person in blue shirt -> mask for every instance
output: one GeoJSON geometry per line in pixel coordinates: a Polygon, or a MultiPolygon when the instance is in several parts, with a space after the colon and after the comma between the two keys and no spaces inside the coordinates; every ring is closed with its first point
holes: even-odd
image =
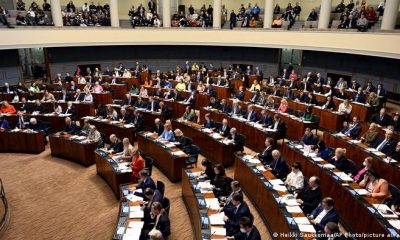
{"type": "Polygon", "coordinates": [[[175,139],[172,129],[171,125],[167,123],[167,124],[164,125],[164,129],[163,133],[159,136],[159,139],[162,140],[171,142],[175,141],[175,139]]]}
{"type": "Polygon", "coordinates": [[[6,130],[10,128],[10,127],[9,123],[5,117],[6,116],[2,116],[1,118],[0,125],[0,129],[2,130],[6,130]]]}

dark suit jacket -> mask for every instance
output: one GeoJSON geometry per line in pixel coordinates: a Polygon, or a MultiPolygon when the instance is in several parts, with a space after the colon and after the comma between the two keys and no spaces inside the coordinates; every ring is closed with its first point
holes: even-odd
{"type": "Polygon", "coordinates": [[[74,107],[69,108],[71,109],[66,108],[63,112],[65,114],[69,114],[74,115],[75,111],[74,107]]]}
{"type": "Polygon", "coordinates": [[[145,102],[143,101],[139,102],[136,102],[134,105],[135,107],[140,108],[145,108],[147,106],[145,102]]]}
{"type": "MultiPolygon", "coordinates": [[[[315,225],[314,226],[317,232],[321,232],[325,230],[324,229],[325,225],[329,222],[333,222],[337,224],[339,220],[338,214],[334,208],[333,208],[321,219],[320,223],[318,223],[315,225]]],[[[321,206],[318,207],[312,211],[311,215],[315,218],[323,211],[323,207],[321,206]]]]}
{"type": "Polygon", "coordinates": [[[264,164],[271,164],[271,163],[273,160],[272,155],[273,147],[271,146],[269,147],[264,149],[263,152],[259,153],[258,156],[259,160],[264,164]]]}
{"type": "MultiPolygon", "coordinates": [[[[331,109],[335,110],[336,109],[336,105],[332,99],[327,105],[325,109],[331,109]]],[[[321,106],[323,106],[327,103],[325,101],[321,106]]]]}
{"type": "MultiPolygon", "coordinates": [[[[155,101],[153,101],[153,110],[154,111],[158,110],[159,107],[157,102],[155,101]]],[[[150,110],[151,110],[152,104],[151,106],[152,103],[150,102],[148,102],[147,105],[147,109],[150,110]]]]}
{"type": "Polygon", "coordinates": [[[272,117],[268,115],[264,115],[266,116],[261,116],[258,122],[259,123],[263,125],[268,126],[272,123],[272,117]]]}
{"type": "Polygon", "coordinates": [[[156,185],[152,178],[151,177],[147,177],[146,179],[139,183],[136,187],[136,189],[142,189],[143,193],[146,188],[150,188],[154,190],[156,189],[156,185]]]}
{"type": "Polygon", "coordinates": [[[224,105],[220,105],[219,110],[223,112],[228,112],[228,114],[231,110],[230,107],[226,104],[224,105]]]}
{"type": "Polygon", "coordinates": [[[120,115],[117,117],[120,119],[124,119],[122,120],[126,123],[130,123],[132,122],[132,118],[131,115],[130,115],[127,113],[126,112],[124,116],[120,115]]]}
{"type": "Polygon", "coordinates": [[[240,226],[239,222],[242,217],[247,217],[251,218],[251,215],[250,210],[248,206],[245,202],[242,202],[237,210],[234,208],[231,210],[233,211],[231,214],[232,218],[228,219],[225,223],[225,227],[227,230],[227,236],[231,236],[235,234],[240,231],[240,226]]]}
{"type": "Polygon", "coordinates": [[[353,101],[360,103],[365,103],[365,97],[363,93],[360,94],[356,93],[353,95],[353,101]]]}
{"type": "Polygon", "coordinates": [[[129,101],[128,99],[124,99],[123,104],[122,102],[122,106],[133,106],[134,104],[134,100],[132,99],[129,101]]]}
{"type": "Polygon", "coordinates": [[[371,119],[371,123],[372,122],[376,123],[382,126],[387,126],[389,125],[391,120],[390,115],[389,117],[386,113],[382,119],[380,118],[380,114],[378,113],[374,115],[373,115],[371,119]]]}
{"type": "Polygon", "coordinates": [[[36,111],[40,113],[45,113],[45,107],[44,109],[43,105],[39,105],[38,107],[38,105],[34,105],[33,109],[32,110],[34,113],[36,111]]]}
{"type": "Polygon", "coordinates": [[[30,107],[29,107],[28,103],[24,103],[26,104],[22,104],[18,106],[17,110],[20,111],[24,111],[29,112],[30,111],[30,107]]]}
{"type": "Polygon", "coordinates": [[[322,192],[320,188],[321,187],[318,187],[314,190],[312,190],[309,186],[305,188],[304,189],[304,190],[300,192],[299,191],[298,198],[300,198],[303,202],[303,204],[301,206],[302,209],[305,214],[309,214],[318,206],[321,201],[322,197],[322,192]]]}
{"type": "Polygon", "coordinates": [[[338,160],[336,162],[334,158],[328,159],[328,162],[334,165],[335,165],[335,167],[341,171],[345,172],[346,174],[348,173],[352,173],[355,169],[355,167],[353,163],[349,161],[346,157],[343,156],[338,160]]]}
{"type": "Polygon", "coordinates": [[[70,125],[65,125],[65,127],[63,131],[68,133],[71,134],[76,134],[78,132],[78,128],[72,121],[70,125]]]}
{"type": "Polygon", "coordinates": [[[158,136],[160,136],[164,130],[164,126],[161,122],[160,125],[158,127],[154,124],[153,128],[153,132],[156,132],[158,136]]]}
{"type": "Polygon", "coordinates": [[[218,132],[222,132],[222,135],[225,137],[229,135],[230,135],[230,130],[231,128],[228,124],[225,129],[224,131],[223,129],[223,125],[222,123],[218,129],[218,132]]]}
{"type": "Polygon", "coordinates": [[[253,227],[248,236],[246,233],[239,232],[237,233],[233,236],[235,240],[261,240],[261,237],[259,232],[257,228],[253,224],[253,227]]]}
{"type": "Polygon", "coordinates": [[[142,130],[143,126],[144,119],[142,115],[142,114],[139,113],[138,115],[134,117],[133,122],[135,126],[136,131],[138,132],[142,130]]]}
{"type": "Polygon", "coordinates": [[[33,125],[29,123],[27,127],[29,129],[31,129],[35,131],[42,131],[44,130],[44,126],[43,123],[42,123],[38,120],[37,119],[37,124],[35,125],[33,125]]]}
{"type": "Polygon", "coordinates": [[[239,101],[243,101],[245,94],[246,93],[239,91],[241,92],[237,92],[235,95],[235,98],[241,100],[239,101]]]}
{"type": "Polygon", "coordinates": [[[350,131],[350,137],[353,139],[357,139],[361,132],[361,126],[358,124],[355,126],[351,129],[350,130],[348,126],[344,128],[341,132],[344,134],[346,134],[346,132],[350,131]]]}
{"type": "Polygon", "coordinates": [[[243,152],[244,150],[244,145],[245,141],[244,136],[240,135],[242,134],[236,133],[233,137],[232,134],[230,134],[228,135],[228,139],[233,140],[234,140],[234,149],[235,151],[239,151],[243,152]]]}
{"type": "MultiPolygon", "coordinates": [[[[257,113],[253,110],[252,114],[251,112],[250,121],[252,122],[256,122],[257,120],[257,113]]],[[[248,119],[248,114],[249,114],[248,112],[244,112],[243,115],[244,118],[247,119],[248,119]]]]}
{"type": "MultiPolygon", "coordinates": [[[[277,139],[279,139],[283,138],[285,133],[286,127],[285,123],[282,121],[281,120],[278,124],[277,129],[277,139]]],[[[275,122],[274,120],[270,125],[273,130],[275,123],[275,122]]]]}
{"type": "Polygon", "coordinates": [[[214,121],[210,119],[210,121],[205,121],[203,125],[204,125],[205,128],[214,128],[215,126],[215,125],[214,121]]]}
{"type": "Polygon", "coordinates": [[[191,145],[192,144],[192,140],[190,138],[183,136],[179,137],[175,137],[175,141],[178,142],[179,142],[179,147],[182,149],[191,145]]]}
{"type": "Polygon", "coordinates": [[[70,101],[71,99],[70,95],[69,94],[65,94],[65,98],[63,94],[61,94],[57,97],[57,101],[70,101]]]}
{"type": "Polygon", "coordinates": [[[272,173],[278,178],[283,179],[288,175],[289,171],[289,167],[287,163],[280,157],[279,159],[273,160],[272,161],[270,165],[272,173]]]}
{"type": "MultiPolygon", "coordinates": [[[[382,148],[380,151],[385,154],[390,156],[395,150],[397,142],[396,141],[394,138],[391,138],[382,148]]],[[[385,139],[385,137],[381,137],[375,142],[374,147],[375,148],[377,148],[385,139]]]]}
{"type": "Polygon", "coordinates": [[[112,149],[112,153],[119,153],[123,151],[123,145],[122,141],[118,139],[116,142],[117,143],[112,143],[109,148],[111,151],[112,149]]]}
{"type": "Polygon", "coordinates": [[[313,134],[313,135],[310,136],[304,135],[301,140],[301,143],[307,145],[317,145],[317,144],[319,140],[319,138],[313,134]]]}
{"type": "Polygon", "coordinates": [[[233,107],[231,109],[230,113],[233,114],[240,115],[242,111],[240,106],[238,105],[236,109],[233,107]]]}

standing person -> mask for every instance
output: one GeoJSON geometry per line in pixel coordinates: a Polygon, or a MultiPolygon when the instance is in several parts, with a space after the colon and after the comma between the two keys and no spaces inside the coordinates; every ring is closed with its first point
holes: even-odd
{"type": "Polygon", "coordinates": [[[230,29],[233,29],[235,26],[236,28],[237,16],[234,11],[233,9],[230,15],[230,29]]]}

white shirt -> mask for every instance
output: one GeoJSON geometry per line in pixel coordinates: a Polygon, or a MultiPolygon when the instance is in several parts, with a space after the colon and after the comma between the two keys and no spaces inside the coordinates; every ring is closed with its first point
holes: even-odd
{"type": "Polygon", "coordinates": [[[343,101],[339,106],[338,111],[342,113],[345,113],[350,114],[352,111],[352,107],[350,104],[347,108],[344,103],[343,101]]]}
{"type": "Polygon", "coordinates": [[[304,177],[301,171],[299,171],[296,173],[292,171],[292,172],[289,173],[285,182],[290,186],[295,187],[297,189],[302,189],[304,186],[304,177]]]}
{"type": "Polygon", "coordinates": [[[320,223],[321,221],[327,214],[330,210],[326,210],[324,209],[319,215],[314,218],[316,219],[314,219],[316,223],[320,223]]]}
{"type": "Polygon", "coordinates": [[[127,72],[124,72],[123,77],[126,78],[131,78],[131,73],[129,71],[125,71],[127,72]]]}

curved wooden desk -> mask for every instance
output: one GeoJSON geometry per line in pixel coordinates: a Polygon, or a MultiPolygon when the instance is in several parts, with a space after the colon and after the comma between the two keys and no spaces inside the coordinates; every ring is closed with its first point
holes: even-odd
{"type": "Polygon", "coordinates": [[[211,136],[211,133],[204,132],[204,128],[200,125],[196,123],[185,121],[177,120],[173,120],[172,123],[173,129],[179,128],[183,132],[185,136],[190,137],[193,141],[193,143],[199,147],[203,155],[208,159],[216,163],[224,165],[226,167],[233,165],[234,156],[234,152],[233,145],[224,143],[217,139],[211,136]]]}
{"type": "Polygon", "coordinates": [[[168,178],[172,182],[176,182],[181,180],[182,176],[182,170],[185,166],[185,163],[189,156],[185,154],[179,154],[177,155],[173,152],[180,152],[180,149],[176,147],[169,147],[164,144],[170,144],[167,142],[163,143],[157,140],[157,135],[149,132],[142,132],[137,135],[138,141],[138,147],[143,154],[152,158],[153,158],[154,162],[153,164],[157,166],[168,178]]]}
{"type": "MultiPolygon", "coordinates": [[[[324,196],[329,196],[336,200],[335,204],[335,208],[338,212],[339,216],[346,226],[348,226],[352,233],[380,234],[385,237],[392,233],[399,234],[399,230],[395,230],[388,222],[387,220],[382,218],[378,212],[371,204],[380,204],[376,199],[364,197],[357,194],[354,190],[359,184],[348,183],[342,180],[330,171],[324,168],[325,161],[316,162],[310,157],[304,156],[302,152],[291,145],[285,144],[282,145],[282,154],[288,163],[290,165],[299,160],[303,167],[302,173],[307,177],[316,176],[320,177],[321,181],[320,186],[324,196]]],[[[372,239],[371,237],[367,237],[367,239],[372,239]]]]}
{"type": "Polygon", "coordinates": [[[96,170],[98,175],[102,177],[107,183],[111,187],[118,200],[120,197],[120,185],[130,183],[132,183],[132,173],[129,162],[119,163],[118,160],[114,160],[113,155],[109,154],[106,152],[100,150],[96,150],[95,153],[96,170]],[[127,169],[122,166],[127,165],[127,169]]]}
{"type": "Polygon", "coordinates": [[[74,161],[84,166],[89,166],[95,163],[95,156],[94,152],[97,147],[98,142],[89,142],[76,139],[76,135],[70,135],[68,134],[62,135],[59,133],[49,135],[49,139],[51,151],[51,155],[54,156],[74,161]]]}
{"type": "Polygon", "coordinates": [[[43,132],[34,132],[27,130],[20,130],[16,131],[12,130],[10,131],[0,131],[0,152],[35,153],[42,153],[45,149],[45,143],[44,139],[45,135],[43,132]]]}
{"type": "Polygon", "coordinates": [[[106,119],[92,118],[88,121],[95,126],[96,126],[97,130],[105,135],[106,139],[102,139],[104,140],[102,141],[109,142],[109,137],[111,134],[115,134],[116,136],[122,140],[124,138],[128,138],[132,144],[136,140],[135,133],[135,129],[133,125],[129,124],[119,123],[121,122],[115,121],[116,122],[106,119]]]}

